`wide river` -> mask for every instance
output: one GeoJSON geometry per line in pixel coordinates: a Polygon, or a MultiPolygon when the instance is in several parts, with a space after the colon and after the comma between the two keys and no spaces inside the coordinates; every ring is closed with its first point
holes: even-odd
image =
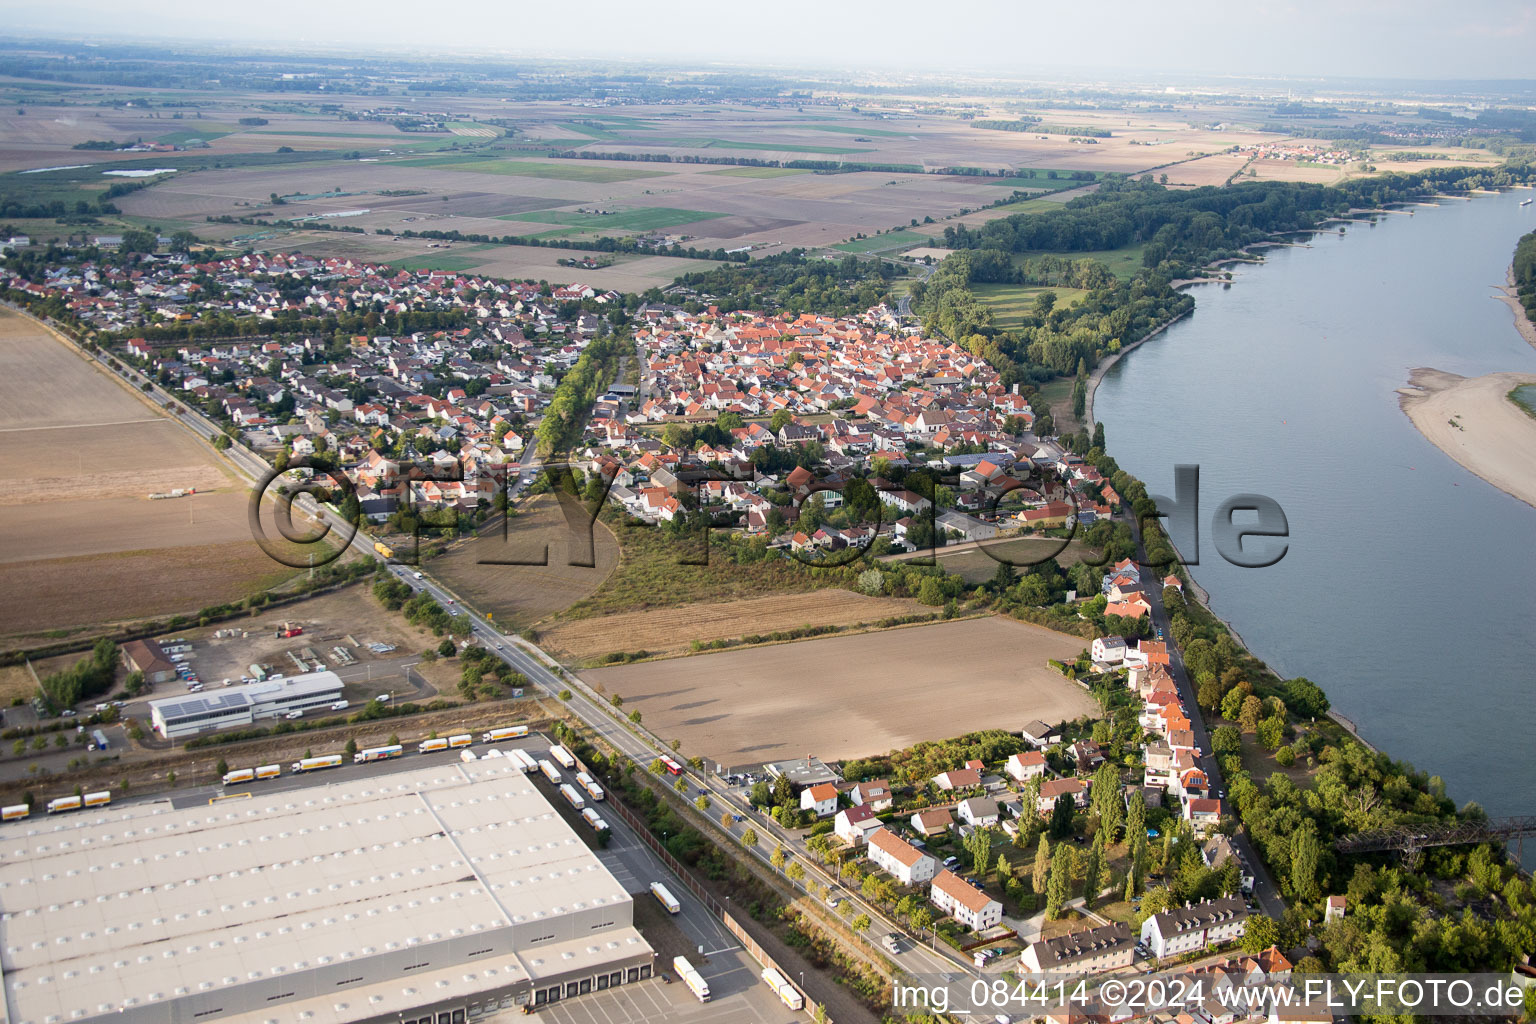
{"type": "Polygon", "coordinates": [[[1536,371],[1536,352],[1516,331],[1509,306],[1494,299],[1519,236],[1536,228],[1536,206],[1519,207],[1533,192],[1518,190],[1348,225],[1347,233],[1314,235],[1306,248],[1269,249],[1264,265],[1234,268],[1234,285],[1196,285],[1196,313],[1125,357],[1106,373],[1093,401],[1113,456],[1155,494],[1172,496],[1175,463],[1200,466],[1200,554],[1190,572],[1253,652],[1284,676],[1312,678],[1373,745],[1445,780],[1453,800],[1477,800],[1491,815],[1536,814],[1536,510],[1477,478],[1423,439],[1399,408],[1395,392],[1420,365],[1471,377],[1495,371],[1536,371]],[[1238,568],[1221,558],[1211,538],[1212,516],[1223,499],[1242,492],[1266,494],[1282,505],[1291,536],[1285,558],[1270,568],[1238,568]]]}

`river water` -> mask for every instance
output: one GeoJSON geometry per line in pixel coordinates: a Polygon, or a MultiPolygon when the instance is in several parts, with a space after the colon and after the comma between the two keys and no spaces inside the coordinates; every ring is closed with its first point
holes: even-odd
{"type": "Polygon", "coordinates": [[[1428,366],[1469,377],[1497,371],[1536,371],[1536,351],[1519,335],[1507,305],[1494,300],[1520,235],[1536,228],[1536,207],[1518,207],[1530,191],[1514,191],[1349,225],[1346,234],[1313,235],[1307,248],[1270,249],[1264,265],[1234,268],[1235,284],[1195,286],[1196,313],[1123,358],[1106,373],[1093,401],[1113,456],[1155,494],[1173,496],[1175,463],[1200,465],[1200,556],[1189,572],[1211,594],[1211,605],[1278,674],[1312,678],[1373,745],[1445,780],[1453,800],[1477,800],[1491,815],[1536,814],[1536,510],[1475,477],[1422,438],[1398,407],[1396,393],[1413,367],[1428,366]],[[1223,560],[1212,542],[1211,519],[1224,498],[1248,491],[1268,495],[1284,508],[1291,536],[1285,557],[1270,568],[1239,568],[1223,560]]]}

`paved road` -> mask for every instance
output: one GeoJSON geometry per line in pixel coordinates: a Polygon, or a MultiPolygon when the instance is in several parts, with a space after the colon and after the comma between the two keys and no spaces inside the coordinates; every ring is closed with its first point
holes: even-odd
{"type": "MultiPolygon", "coordinates": [[[[1214,792],[1222,792],[1224,801],[1226,786],[1218,759],[1212,752],[1209,734],[1198,707],[1196,692],[1172,635],[1170,618],[1163,603],[1161,586],[1155,584],[1143,588],[1152,609],[1150,620],[1154,628],[1161,631],[1168,644],[1171,672],[1179,688],[1180,697],[1186,707],[1197,711],[1190,719],[1196,748],[1201,751],[1198,764],[1210,781],[1214,792]]],[[[1254,875],[1254,896],[1266,914],[1278,920],[1283,916],[1285,905],[1277,887],[1243,830],[1233,837],[1234,844],[1254,875]]],[[[1138,563],[1146,566],[1146,553],[1139,524],[1133,520],[1132,525],[1136,538],[1138,563]]]]}

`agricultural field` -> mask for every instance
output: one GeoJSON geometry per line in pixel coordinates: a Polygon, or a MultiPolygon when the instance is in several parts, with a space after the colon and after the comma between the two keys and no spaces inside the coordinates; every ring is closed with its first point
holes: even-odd
{"type": "Polygon", "coordinates": [[[655,207],[596,213],[576,211],[549,211],[503,215],[498,219],[575,227],[608,234],[651,231],[726,216],[724,213],[655,207]]]}
{"type": "Polygon", "coordinates": [[[927,243],[932,239],[914,230],[901,230],[886,233],[837,245],[832,247],[839,251],[861,255],[866,255],[877,252],[886,252],[927,243]]]}
{"type": "Polygon", "coordinates": [[[624,709],[641,711],[645,725],[664,738],[680,740],[684,755],[701,754],[733,767],[810,754],[829,760],[871,755],[982,728],[1017,730],[1033,718],[1059,722],[1093,712],[1096,705],[1083,688],[1047,667],[1047,659],[1072,659],[1083,649],[1084,641],[1029,624],[992,616],[585,671],[586,680],[624,698],[624,709]]]}
{"type": "Polygon", "coordinates": [[[1270,180],[1324,184],[1334,184],[1345,178],[1345,168],[1337,165],[1322,164],[1300,161],[1265,159],[1255,161],[1249,166],[1253,172],[1253,180],[1270,180]]]}
{"type": "Polygon", "coordinates": [[[1224,185],[1231,176],[1244,168],[1249,162],[1249,153],[1222,153],[1179,163],[1157,172],[1159,180],[1166,174],[1168,184],[1194,187],[1224,185]]]}
{"type": "Polygon", "coordinates": [[[0,522],[8,541],[0,557],[0,618],[7,635],[191,610],[241,597],[292,576],[294,571],[271,561],[251,539],[246,512],[249,493],[210,448],[28,318],[0,311],[0,435],[0,522]],[[147,493],[196,487],[197,495],[151,502],[147,493]]]}
{"type": "Polygon", "coordinates": [[[653,656],[674,656],[689,652],[695,642],[702,644],[813,626],[851,627],[874,624],[883,619],[931,613],[932,609],[908,599],[863,596],[842,590],[823,590],[800,594],[787,594],[718,603],[684,605],[677,608],[615,614],[604,617],[563,621],[540,631],[539,642],[546,649],[573,663],[590,663],[614,652],[633,653],[642,650],[653,656]]]}
{"type": "Polygon", "coordinates": [[[504,537],[500,519],[491,521],[475,535],[431,562],[433,575],[468,603],[489,613],[502,628],[522,628],[564,609],[597,591],[619,563],[619,546],[608,526],[598,521],[591,526],[595,567],[569,565],[570,559],[580,557],[579,545],[573,545],[562,509],[551,495],[536,497],[509,524],[504,537]],[[548,564],[481,564],[486,560],[533,562],[544,560],[548,564]]]}
{"type": "MultiPolygon", "coordinates": [[[[345,113],[371,105],[368,98],[337,96],[332,110],[281,97],[217,92],[178,94],[177,117],[161,109],[109,105],[113,89],[71,88],[72,106],[33,105],[24,116],[0,114],[0,194],[33,201],[49,192],[68,203],[98,193],[111,181],[100,173],[110,167],[175,167],[167,179],[116,201],[124,213],[101,222],[102,229],[150,225],[166,232],[185,227],[212,241],[293,248],[315,236],[298,228],[209,223],[208,217],[291,219],[323,215],[366,233],[331,235],[332,251],[367,259],[377,231],[448,230],[496,236],[518,233],[508,221],[620,235],[685,226],[701,248],[751,248],[760,255],[796,246],[830,246],[932,217],[937,222],[994,201],[1002,190],[1055,188],[1069,172],[1135,172],[1248,140],[1249,134],[1204,132],[1173,113],[1152,116],[1040,111],[1049,121],[1092,123],[1113,133],[1093,146],[1072,143],[1064,136],[977,130],[953,116],[824,108],[805,112],[710,105],[634,105],[621,115],[554,102],[505,103],[492,96],[456,97],[444,131],[402,132],[387,120],[346,120],[345,113]],[[140,139],[208,145],[183,152],[135,154],[70,148],[87,140],[130,142],[140,139]],[[626,212],[597,222],[547,221],[524,215],[580,206],[616,207],[626,212]],[[691,160],[814,161],[824,168],[733,166],[691,160]],[[949,167],[1021,172],[990,177],[936,173],[949,167]],[[81,169],[23,177],[5,171],[77,166],[81,169]],[[842,170],[838,164],[879,165],[893,170],[842,170]]],[[[543,265],[534,276],[618,288],[641,285],[641,278],[599,280],[577,271],[543,265]]],[[[450,268],[496,274],[516,260],[471,265],[455,261],[450,268]]],[[[441,98],[402,96],[400,106],[440,110],[441,98]]],[[[57,237],[62,228],[27,225],[37,237],[57,237]]],[[[406,258],[426,254],[406,241],[399,246],[406,258]]]]}

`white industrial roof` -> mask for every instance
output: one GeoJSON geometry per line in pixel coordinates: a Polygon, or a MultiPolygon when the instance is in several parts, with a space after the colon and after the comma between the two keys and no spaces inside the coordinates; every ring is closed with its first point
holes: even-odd
{"type": "Polygon", "coordinates": [[[169,722],[209,711],[295,699],[309,695],[338,691],[343,687],[343,682],[334,671],[323,671],[223,688],[204,694],[194,694],[160,699],[149,702],[151,709],[159,711],[162,720],[169,722]]]}
{"type": "MultiPolygon", "coordinates": [[[[162,801],[0,828],[0,954],[13,1022],[83,1019],[97,1014],[461,935],[631,901],[629,896],[522,773],[504,759],[441,765],[178,811],[162,801]]],[[[437,974],[484,974],[489,968],[538,977],[541,961],[569,953],[561,943],[437,974]]],[[[393,999],[389,993],[361,987],[326,997],[354,1007],[333,1017],[340,1022],[393,999]]],[[[628,906],[614,927],[576,943],[580,948],[632,941],[628,906]]],[[[286,1007],[274,1007],[250,1020],[296,1019],[286,1007]]]]}

